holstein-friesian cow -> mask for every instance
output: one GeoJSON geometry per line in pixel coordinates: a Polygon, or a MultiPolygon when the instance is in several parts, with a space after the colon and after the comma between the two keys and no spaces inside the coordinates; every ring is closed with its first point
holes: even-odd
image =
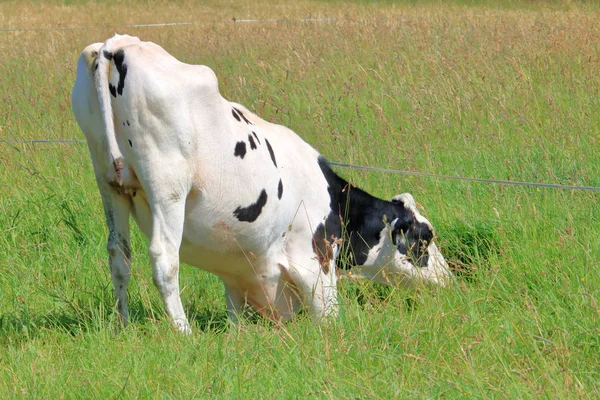
{"type": "Polygon", "coordinates": [[[391,202],[380,200],[349,184],[334,173],[322,156],[290,129],[264,121],[239,104],[229,102],[220,95],[216,76],[209,67],[181,63],[158,45],[125,35],[116,35],[108,41],[87,46],[79,57],[77,75],[72,94],[72,107],[78,123],[87,139],[109,231],[107,250],[118,310],[124,324],[128,319],[127,289],[130,277],[129,215],[133,216],[140,229],[150,240],[149,249],[154,281],[163,299],[167,312],[181,331],[189,332],[190,328],[180,300],[178,277],[180,261],[216,274],[224,283],[229,316],[233,321],[249,305],[268,318],[277,321],[287,321],[305,305],[315,322],[337,313],[336,258],[340,252],[346,253],[359,274],[382,283],[408,286],[420,280],[444,285],[452,276],[444,259],[432,241],[432,226],[419,212],[411,195],[405,194],[394,197],[391,202]]]}

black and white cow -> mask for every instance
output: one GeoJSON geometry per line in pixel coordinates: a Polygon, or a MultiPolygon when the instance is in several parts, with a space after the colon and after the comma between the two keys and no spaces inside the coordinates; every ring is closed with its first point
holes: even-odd
{"type": "Polygon", "coordinates": [[[87,140],[109,230],[108,246],[109,261],[118,309],[124,324],[128,319],[127,288],[130,277],[129,215],[133,217],[140,229],[150,240],[149,249],[154,281],[176,326],[187,333],[190,329],[180,298],[178,276],[180,260],[215,274],[224,282],[229,316],[233,319],[249,305],[268,318],[278,321],[288,320],[305,305],[315,322],[337,313],[336,258],[340,251],[347,251],[357,273],[381,283],[409,286],[415,282],[431,282],[443,285],[453,278],[448,267],[432,240],[432,226],[418,211],[411,195],[405,194],[394,197],[391,202],[380,200],[349,184],[332,171],[323,157],[290,129],[264,121],[239,104],[228,102],[220,95],[216,76],[209,67],[181,63],[158,45],[125,35],[117,35],[103,43],[92,44],[84,49],[78,61],[77,77],[72,94],[72,106],[77,121],[87,140]]]}

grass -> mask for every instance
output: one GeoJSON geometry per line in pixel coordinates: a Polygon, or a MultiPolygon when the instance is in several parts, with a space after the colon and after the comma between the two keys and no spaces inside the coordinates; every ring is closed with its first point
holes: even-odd
{"type": "MultiPolygon", "coordinates": [[[[130,291],[132,325],[118,332],[105,248],[106,231],[86,144],[0,144],[0,149],[0,396],[4,397],[111,397],[326,398],[597,398],[600,394],[600,273],[600,205],[598,193],[490,185],[338,169],[349,180],[385,199],[409,190],[437,229],[438,244],[453,266],[464,270],[455,287],[411,292],[341,281],[341,318],[327,327],[314,327],[304,315],[278,329],[260,321],[233,329],[227,323],[222,285],[215,277],[187,266],[181,269],[182,298],[196,334],[188,338],[176,334],[167,321],[151,276],[145,241],[135,229],[132,238],[134,261],[130,291]]],[[[203,3],[136,2],[131,4],[47,1],[0,3],[0,27],[115,26],[141,22],[212,21],[189,26],[117,29],[156,42],[183,61],[210,65],[219,75],[221,92],[269,119],[290,126],[331,160],[449,175],[600,186],[599,64],[600,9],[585,2],[355,2],[203,3]],[[248,24],[215,21],[247,18],[287,18],[285,22],[248,24]],[[293,21],[308,16],[341,18],[318,24],[293,21]]],[[[0,32],[0,138],[4,140],[82,138],[70,110],[70,95],[78,54],[87,44],[108,39],[114,28],[0,32]]]]}

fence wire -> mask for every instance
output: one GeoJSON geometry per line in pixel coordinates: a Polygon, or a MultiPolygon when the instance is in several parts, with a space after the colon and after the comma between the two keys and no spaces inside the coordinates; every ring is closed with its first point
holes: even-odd
{"type": "MultiPolygon", "coordinates": [[[[421,177],[449,180],[453,180],[513,186],[522,186],[566,190],[571,190],[600,192],[600,187],[580,185],[567,185],[538,182],[515,181],[505,180],[467,177],[437,174],[414,171],[409,171],[368,166],[357,165],[332,161],[328,161],[329,165],[337,167],[348,168],[367,171],[421,177]]],[[[37,144],[68,143],[86,143],[86,140],[70,139],[57,139],[53,140],[41,139],[35,140],[0,140],[0,143],[15,144],[37,144]]]]}
{"type": "Polygon", "coordinates": [[[426,177],[443,179],[475,182],[484,183],[490,183],[503,185],[522,186],[568,190],[600,191],[600,187],[588,186],[577,186],[545,183],[533,182],[515,181],[467,177],[456,176],[410,171],[406,171],[367,166],[363,166],[334,162],[329,162],[330,165],[334,166],[343,167],[361,170],[380,172],[422,177],[426,177]]]}
{"type": "Polygon", "coordinates": [[[308,18],[290,19],[236,19],[236,18],[225,20],[208,20],[177,22],[156,23],[138,24],[125,24],[117,26],[96,25],[88,26],[45,27],[35,28],[0,28],[0,32],[10,33],[11,32],[33,32],[54,31],[87,30],[93,29],[97,30],[104,29],[142,28],[163,27],[171,27],[197,25],[202,25],[222,23],[270,23],[293,22],[332,22],[340,20],[339,18],[308,18]]]}

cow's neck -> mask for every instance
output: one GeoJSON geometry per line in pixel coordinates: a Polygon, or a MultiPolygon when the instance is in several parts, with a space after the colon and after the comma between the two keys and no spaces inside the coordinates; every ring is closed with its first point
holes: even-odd
{"type": "Polygon", "coordinates": [[[386,222],[392,222],[399,214],[398,205],[379,199],[352,185],[335,173],[324,158],[319,158],[319,165],[328,183],[328,189],[331,201],[331,212],[326,221],[326,231],[343,239],[341,248],[342,256],[337,259],[343,263],[342,267],[348,268],[354,265],[362,265],[366,262],[369,249],[378,244],[386,233],[386,222]]]}

